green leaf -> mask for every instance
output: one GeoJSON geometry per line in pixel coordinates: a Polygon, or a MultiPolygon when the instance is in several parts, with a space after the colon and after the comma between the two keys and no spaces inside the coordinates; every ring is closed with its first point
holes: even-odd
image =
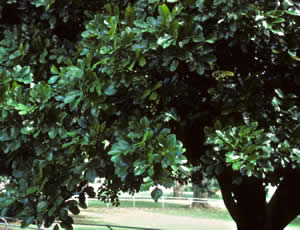
{"type": "Polygon", "coordinates": [[[241,157],[241,156],[236,153],[238,152],[232,151],[230,153],[229,151],[226,155],[226,163],[229,163],[238,161],[241,157]]]}
{"type": "Polygon", "coordinates": [[[144,128],[149,128],[150,127],[150,123],[147,117],[143,117],[140,121],[140,123],[143,127],[144,128]]]}
{"type": "Polygon", "coordinates": [[[144,92],[144,93],[141,98],[142,100],[148,97],[151,93],[152,92],[151,89],[146,89],[144,92]]]}
{"type": "Polygon", "coordinates": [[[40,103],[44,103],[48,101],[51,98],[53,90],[52,89],[49,85],[42,81],[43,82],[40,82],[36,85],[35,86],[30,92],[31,100],[40,103]]]}
{"type": "Polygon", "coordinates": [[[284,36],[284,31],[282,29],[278,29],[273,28],[269,29],[272,30],[270,31],[277,35],[282,36],[284,36]]]}
{"type": "Polygon", "coordinates": [[[43,212],[47,209],[48,205],[48,202],[46,201],[40,201],[37,206],[37,211],[40,213],[45,213],[43,212]]]}
{"type": "Polygon", "coordinates": [[[20,110],[20,112],[23,112],[19,114],[27,114],[29,110],[29,107],[23,104],[17,104],[16,106],[15,104],[15,108],[16,110],[20,110]]]}
{"type": "Polygon", "coordinates": [[[121,154],[126,155],[130,150],[131,152],[131,146],[127,141],[123,140],[120,141],[112,145],[111,150],[107,153],[110,155],[119,155],[121,154]]]}
{"type": "Polygon", "coordinates": [[[282,99],[285,97],[283,91],[280,89],[275,89],[275,93],[282,99]]]}
{"type": "Polygon", "coordinates": [[[170,70],[171,72],[175,72],[179,64],[179,61],[175,60],[173,60],[170,66],[170,70]]]}
{"type": "Polygon", "coordinates": [[[18,57],[22,56],[22,53],[18,50],[16,50],[16,51],[12,53],[9,57],[10,60],[16,59],[18,57]]]}
{"type": "Polygon", "coordinates": [[[115,16],[119,16],[120,14],[120,10],[118,6],[119,5],[115,5],[113,9],[113,13],[115,16]]]}
{"type": "Polygon", "coordinates": [[[134,174],[135,176],[139,176],[143,174],[146,170],[146,167],[148,166],[142,165],[138,165],[140,166],[135,166],[134,170],[134,174]]]}
{"type": "Polygon", "coordinates": [[[0,208],[4,208],[8,207],[14,203],[15,201],[15,199],[5,197],[1,197],[3,198],[0,198],[0,208]]]}
{"type": "Polygon", "coordinates": [[[226,0],[214,0],[214,3],[212,3],[216,6],[217,6],[223,3],[226,3],[226,0]]]}
{"type": "Polygon", "coordinates": [[[68,223],[62,222],[60,224],[62,228],[63,228],[67,230],[73,230],[73,228],[72,223],[68,223]]]}
{"type": "Polygon", "coordinates": [[[135,13],[133,8],[129,5],[126,9],[125,12],[124,17],[125,15],[125,19],[129,25],[132,25],[134,21],[135,17],[135,13]]]}
{"type": "Polygon", "coordinates": [[[52,5],[54,1],[52,0],[33,0],[31,4],[36,5],[34,6],[39,7],[43,6],[47,7],[47,8],[51,6],[51,3],[52,5]]]}
{"type": "Polygon", "coordinates": [[[117,91],[114,87],[114,85],[110,85],[109,87],[105,89],[104,93],[106,94],[104,95],[111,96],[117,93],[117,91]]]}
{"type": "Polygon", "coordinates": [[[79,206],[84,209],[87,209],[88,207],[86,203],[79,203],[79,206]]]}
{"type": "Polygon", "coordinates": [[[149,176],[153,176],[154,175],[154,171],[153,167],[150,167],[147,171],[149,176]]]}
{"type": "Polygon", "coordinates": [[[34,132],[34,127],[28,127],[30,126],[21,128],[21,133],[25,135],[28,135],[34,132]]]}
{"type": "Polygon", "coordinates": [[[146,60],[142,55],[139,59],[139,64],[142,68],[146,63],[146,60]]]}
{"type": "Polygon", "coordinates": [[[34,216],[30,216],[26,218],[25,221],[23,221],[21,225],[22,227],[26,227],[33,223],[35,219],[35,217],[34,216]]]}
{"type": "Polygon", "coordinates": [[[63,149],[68,147],[74,144],[74,142],[73,141],[69,141],[71,142],[64,143],[62,146],[63,149]]]}
{"type": "Polygon", "coordinates": [[[73,215],[78,215],[80,213],[80,209],[76,206],[70,206],[69,209],[73,215]]]}
{"type": "Polygon", "coordinates": [[[209,35],[206,39],[205,42],[212,44],[216,42],[217,38],[218,37],[214,34],[209,35]]]}
{"type": "Polygon", "coordinates": [[[32,194],[38,191],[39,189],[39,187],[37,186],[32,186],[34,187],[29,187],[26,193],[28,195],[32,194]]]}
{"type": "Polygon", "coordinates": [[[255,153],[251,155],[246,159],[249,161],[253,161],[254,160],[255,161],[260,158],[259,154],[255,153]]]}
{"type": "Polygon", "coordinates": [[[97,175],[97,173],[95,169],[96,168],[89,168],[86,173],[85,179],[86,178],[89,182],[93,183],[97,175]]]}
{"type": "Polygon", "coordinates": [[[176,147],[176,135],[172,134],[167,136],[167,140],[168,148],[170,149],[176,147]]]}
{"type": "Polygon", "coordinates": [[[48,132],[49,137],[52,139],[54,139],[56,136],[58,132],[57,131],[55,127],[51,127],[49,131],[48,132]]]}
{"type": "Polygon", "coordinates": [[[158,199],[162,197],[163,193],[163,191],[157,187],[151,192],[151,195],[152,199],[156,202],[158,202],[158,199]]]}
{"type": "Polygon", "coordinates": [[[243,161],[239,161],[237,162],[232,165],[232,169],[235,170],[239,170],[242,166],[244,163],[243,161]]]}
{"type": "Polygon", "coordinates": [[[105,4],[104,7],[109,14],[112,15],[113,14],[111,5],[109,4],[105,4]]]}
{"type": "Polygon", "coordinates": [[[218,80],[221,80],[228,77],[233,77],[234,75],[234,73],[230,71],[223,71],[219,70],[217,71],[216,71],[212,73],[213,77],[214,77],[218,80]]]}
{"type": "Polygon", "coordinates": [[[289,9],[290,10],[285,10],[284,12],[290,15],[295,16],[300,16],[300,14],[299,10],[295,10],[289,9]]]}
{"type": "Polygon", "coordinates": [[[167,19],[170,15],[170,11],[166,4],[161,4],[163,5],[159,6],[158,11],[159,11],[159,15],[163,17],[165,19],[167,19]]]}
{"type": "Polygon", "coordinates": [[[256,121],[250,123],[250,128],[254,130],[255,129],[258,127],[259,123],[256,121]]]}
{"type": "Polygon", "coordinates": [[[185,39],[179,42],[179,47],[182,48],[182,47],[190,42],[190,38],[186,39],[185,39]]]}
{"type": "Polygon", "coordinates": [[[56,66],[54,65],[52,65],[51,68],[51,70],[50,70],[52,74],[58,74],[59,76],[60,73],[56,66]]]}
{"type": "Polygon", "coordinates": [[[155,101],[158,97],[158,96],[157,92],[153,91],[155,92],[152,92],[149,98],[151,100],[155,101]]]}
{"type": "Polygon", "coordinates": [[[57,80],[59,77],[60,76],[53,76],[48,80],[48,84],[54,84],[57,80]]]}
{"type": "Polygon", "coordinates": [[[276,111],[280,111],[280,108],[281,102],[278,98],[274,97],[272,100],[272,104],[274,107],[276,111]]]}
{"type": "Polygon", "coordinates": [[[157,44],[163,47],[164,48],[165,48],[169,47],[174,40],[171,35],[166,34],[163,36],[158,38],[160,39],[157,40],[157,44]]]}
{"type": "Polygon", "coordinates": [[[252,144],[251,144],[246,148],[245,152],[249,154],[250,153],[254,152],[256,149],[256,145],[252,144]]]}
{"type": "Polygon", "coordinates": [[[280,23],[286,22],[285,21],[285,19],[284,18],[280,18],[274,21],[272,21],[273,24],[280,23]]]}
{"type": "Polygon", "coordinates": [[[247,126],[242,126],[240,129],[239,133],[237,134],[241,137],[244,137],[248,135],[251,131],[247,126]]]}
{"type": "Polygon", "coordinates": [[[75,66],[69,66],[71,67],[67,67],[65,68],[67,72],[66,71],[65,77],[69,79],[70,80],[81,79],[84,75],[83,69],[82,71],[80,68],[79,68],[75,66]]]}
{"type": "Polygon", "coordinates": [[[18,82],[21,82],[25,84],[29,84],[33,82],[33,74],[32,74],[29,66],[25,66],[23,67],[19,65],[17,65],[12,69],[14,70],[13,74],[18,82]]]}
{"type": "Polygon", "coordinates": [[[65,104],[68,104],[74,101],[76,97],[80,96],[81,95],[81,91],[79,90],[74,90],[72,91],[71,91],[67,93],[65,98],[64,101],[65,104]]]}

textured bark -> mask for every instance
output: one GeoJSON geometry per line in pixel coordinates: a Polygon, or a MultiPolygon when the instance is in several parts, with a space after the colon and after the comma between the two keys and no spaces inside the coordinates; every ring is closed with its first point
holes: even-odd
{"type": "Polygon", "coordinates": [[[266,202],[266,193],[262,181],[258,179],[245,177],[240,185],[232,185],[232,177],[233,173],[231,169],[226,169],[221,175],[217,177],[222,193],[224,202],[230,214],[237,225],[238,230],[249,230],[253,229],[260,230],[282,230],[295,218],[300,214],[300,188],[297,184],[299,183],[300,173],[299,169],[291,171],[284,177],[268,205],[266,202]]]}

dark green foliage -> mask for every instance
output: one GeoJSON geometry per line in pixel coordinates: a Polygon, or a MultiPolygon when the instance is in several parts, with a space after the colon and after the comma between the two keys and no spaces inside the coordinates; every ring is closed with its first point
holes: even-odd
{"type": "Polygon", "coordinates": [[[158,200],[163,194],[162,190],[156,187],[151,193],[151,196],[155,202],[158,202],[158,200]]]}
{"type": "Polygon", "coordinates": [[[16,216],[24,219],[24,226],[36,221],[50,226],[55,219],[62,221],[61,226],[70,230],[73,221],[67,211],[78,214],[78,206],[85,208],[85,194],[118,204],[117,196],[120,191],[134,192],[159,184],[170,187],[174,179],[179,180],[201,173],[220,178],[229,170],[233,175],[231,179],[241,191],[253,182],[278,184],[283,177],[299,167],[299,54],[299,4],[291,0],[278,1],[212,0],[140,0],[136,1],[52,0],[0,0],[0,173],[10,176],[12,180],[6,187],[7,193],[1,194],[0,201],[3,215],[12,208],[16,216]],[[97,195],[86,183],[92,181],[97,177],[106,178],[97,195]],[[79,204],[67,201],[75,194],[80,194],[79,204]],[[190,166],[194,167],[191,174],[187,171],[190,166]]]}

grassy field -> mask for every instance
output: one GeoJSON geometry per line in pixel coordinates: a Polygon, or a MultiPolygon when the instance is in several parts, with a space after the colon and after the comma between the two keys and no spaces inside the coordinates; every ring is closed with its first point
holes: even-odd
{"type": "MultiPolygon", "coordinates": [[[[75,217],[75,222],[104,223],[113,223],[119,225],[142,227],[148,227],[152,228],[176,230],[184,229],[195,230],[200,228],[204,230],[216,230],[220,229],[225,230],[231,230],[235,229],[235,225],[226,209],[212,208],[207,209],[203,208],[189,208],[185,205],[179,204],[171,204],[173,207],[161,208],[161,203],[157,203],[144,201],[136,201],[136,208],[132,208],[132,202],[128,201],[122,201],[120,207],[106,207],[106,205],[98,201],[89,201],[89,209],[82,211],[81,215],[75,217]]],[[[286,229],[289,230],[293,230],[300,229],[300,218],[296,218],[286,229]]]]}
{"type": "MultiPolygon", "coordinates": [[[[103,223],[112,223],[120,225],[142,227],[148,227],[162,229],[168,229],[177,230],[187,228],[191,230],[200,228],[204,230],[216,230],[220,229],[225,230],[231,230],[235,229],[235,225],[226,209],[212,208],[207,209],[203,208],[188,208],[187,205],[181,204],[169,204],[169,208],[165,203],[166,208],[162,208],[161,203],[156,203],[149,201],[136,201],[136,208],[132,208],[132,201],[122,201],[120,207],[106,207],[106,205],[98,201],[90,201],[88,210],[82,210],[82,214],[74,218],[76,222],[103,223]]],[[[289,230],[293,230],[300,229],[300,218],[296,218],[286,229],[289,230]]]]}
{"type": "MultiPolygon", "coordinates": [[[[135,208],[142,209],[149,212],[173,215],[179,215],[193,217],[218,218],[216,219],[232,220],[227,210],[218,208],[211,208],[207,209],[201,208],[189,208],[189,205],[186,203],[174,203],[171,201],[166,201],[164,207],[166,208],[162,208],[162,201],[156,203],[150,200],[148,201],[140,201],[138,199],[135,203],[135,208]]],[[[104,208],[111,209],[116,209],[116,207],[108,206],[102,202],[91,200],[89,203],[89,209],[93,208],[94,209],[100,209],[104,208]]],[[[121,201],[119,208],[133,208],[133,201],[121,201]]]]}
{"type": "MultiPolygon", "coordinates": [[[[132,201],[122,201],[120,207],[107,207],[103,202],[91,200],[93,201],[89,201],[89,208],[81,211],[80,215],[74,217],[75,224],[73,229],[78,230],[109,229],[105,227],[78,225],[79,223],[84,224],[106,224],[124,226],[140,227],[167,230],[180,230],[184,229],[191,230],[220,230],[232,230],[236,229],[234,223],[226,210],[221,208],[190,208],[185,204],[178,204],[174,203],[168,204],[164,204],[166,208],[162,208],[162,204],[151,201],[136,201],[136,208],[132,207],[132,201]]],[[[285,230],[300,230],[300,218],[296,218],[285,230]]],[[[113,227],[112,230],[129,230],[129,228],[123,228],[113,227]]],[[[19,228],[8,228],[12,230],[19,228]]]]}

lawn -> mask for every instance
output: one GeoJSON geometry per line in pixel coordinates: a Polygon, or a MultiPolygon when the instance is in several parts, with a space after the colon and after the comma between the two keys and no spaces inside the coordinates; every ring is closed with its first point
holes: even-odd
{"type": "MultiPolygon", "coordinates": [[[[84,224],[106,224],[123,226],[127,226],[160,229],[169,230],[180,230],[184,229],[193,230],[220,230],[235,230],[235,225],[228,213],[227,210],[220,208],[189,208],[189,206],[185,204],[179,204],[173,203],[169,204],[165,203],[165,208],[162,208],[162,202],[156,203],[152,201],[136,201],[136,208],[132,207],[132,201],[121,201],[121,205],[118,207],[108,207],[102,202],[94,200],[89,200],[89,208],[81,211],[80,215],[74,217],[75,224],[73,229],[77,230],[110,229],[105,227],[79,225],[79,223],[84,224]]],[[[300,230],[300,218],[296,218],[285,230],[300,230]]],[[[112,230],[128,230],[131,228],[121,228],[113,227],[112,230]]],[[[19,229],[17,228],[9,228],[12,229],[19,229]]]]}
{"type": "MultiPolygon", "coordinates": [[[[226,209],[218,208],[190,208],[187,204],[165,203],[166,208],[162,208],[162,204],[161,201],[157,203],[150,201],[140,201],[136,200],[135,204],[136,208],[132,208],[132,201],[121,201],[121,205],[118,207],[106,207],[106,205],[98,201],[89,201],[89,209],[83,210],[80,216],[76,217],[75,221],[90,221],[96,223],[100,221],[102,223],[107,222],[122,225],[144,227],[149,227],[163,229],[170,229],[175,230],[184,229],[183,223],[190,228],[188,230],[199,229],[199,225],[204,230],[220,229],[225,230],[230,230],[235,229],[235,225],[226,209]]],[[[300,218],[296,218],[286,229],[293,230],[300,229],[300,218]]]]}
{"type": "MultiPolygon", "coordinates": [[[[111,223],[119,225],[165,229],[180,230],[188,227],[189,230],[198,229],[200,228],[204,230],[216,230],[220,229],[225,230],[231,230],[235,229],[235,225],[226,209],[218,208],[211,208],[207,209],[203,208],[189,208],[189,206],[182,204],[165,204],[166,208],[162,208],[162,204],[151,201],[136,201],[136,208],[132,207],[132,201],[121,201],[121,205],[118,207],[106,207],[106,205],[98,201],[89,201],[89,209],[83,210],[79,216],[75,217],[75,221],[83,223],[85,222],[94,223],[111,223]]],[[[285,229],[292,230],[300,229],[300,217],[295,220],[285,229]]]]}

